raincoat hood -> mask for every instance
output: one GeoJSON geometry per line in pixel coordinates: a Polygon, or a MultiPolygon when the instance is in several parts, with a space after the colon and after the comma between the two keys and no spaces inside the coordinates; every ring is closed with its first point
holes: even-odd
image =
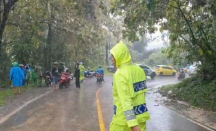
{"type": "Polygon", "coordinates": [[[20,65],[16,62],[13,62],[12,65],[15,67],[20,65]]]}
{"type": "Polygon", "coordinates": [[[116,66],[119,67],[123,64],[128,63],[130,63],[132,60],[129,50],[126,45],[123,41],[121,41],[113,47],[110,51],[110,52],[114,57],[116,61],[116,66]]]}

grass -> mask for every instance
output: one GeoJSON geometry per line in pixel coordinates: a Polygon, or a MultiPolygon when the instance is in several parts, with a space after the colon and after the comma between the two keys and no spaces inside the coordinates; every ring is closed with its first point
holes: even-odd
{"type": "Polygon", "coordinates": [[[5,91],[0,92],[0,106],[1,106],[5,103],[6,99],[7,98],[14,95],[13,89],[11,87],[10,89],[6,89],[5,91]]]}
{"type": "Polygon", "coordinates": [[[186,79],[182,82],[174,85],[170,85],[162,87],[160,91],[161,94],[170,97],[168,98],[176,99],[180,100],[185,101],[195,106],[205,109],[216,111],[216,79],[206,82],[207,81],[203,81],[199,78],[197,77],[194,77],[186,79]]]}
{"type": "MultiPolygon", "coordinates": [[[[3,88],[5,89],[0,90],[0,107],[4,105],[6,102],[7,98],[14,96],[14,93],[13,88],[9,87],[7,88],[3,88]]],[[[34,88],[33,83],[31,83],[27,86],[22,87],[22,92],[33,88],[33,86],[34,88]]]]}

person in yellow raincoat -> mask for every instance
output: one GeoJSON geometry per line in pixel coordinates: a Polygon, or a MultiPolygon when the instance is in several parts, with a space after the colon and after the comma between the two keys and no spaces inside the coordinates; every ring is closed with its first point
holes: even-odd
{"type": "Polygon", "coordinates": [[[85,77],[84,78],[85,67],[84,67],[82,62],[81,61],[79,66],[80,72],[80,81],[83,81],[85,77]]]}
{"type": "Polygon", "coordinates": [[[115,74],[114,75],[113,89],[114,105],[114,114],[113,119],[110,125],[110,131],[146,131],[146,121],[150,119],[150,115],[147,108],[146,103],[146,94],[147,90],[146,81],[146,77],[145,73],[142,68],[132,63],[132,59],[129,51],[127,47],[124,43],[125,42],[121,41],[113,47],[110,52],[112,55],[112,60],[115,64],[117,68],[117,70],[115,74]]]}

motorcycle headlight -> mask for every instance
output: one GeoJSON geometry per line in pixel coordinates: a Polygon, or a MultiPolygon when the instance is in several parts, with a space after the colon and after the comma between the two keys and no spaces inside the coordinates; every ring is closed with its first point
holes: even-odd
{"type": "Polygon", "coordinates": [[[60,79],[65,80],[67,78],[62,78],[60,79]]]}

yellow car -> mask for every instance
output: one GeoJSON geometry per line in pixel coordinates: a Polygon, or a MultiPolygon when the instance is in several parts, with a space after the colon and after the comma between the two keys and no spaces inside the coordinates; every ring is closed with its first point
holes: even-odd
{"type": "Polygon", "coordinates": [[[157,65],[155,68],[155,70],[156,74],[161,76],[165,75],[169,75],[176,76],[177,72],[176,70],[166,65],[157,65]]]}

